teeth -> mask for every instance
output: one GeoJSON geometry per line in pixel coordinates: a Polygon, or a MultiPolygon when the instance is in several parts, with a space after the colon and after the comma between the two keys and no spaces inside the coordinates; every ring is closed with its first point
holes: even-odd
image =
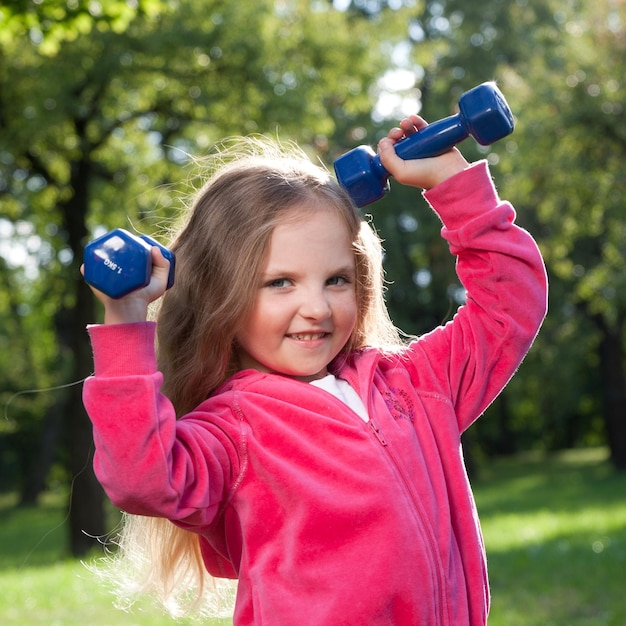
{"type": "Polygon", "coordinates": [[[316,333],[314,334],[295,334],[291,335],[294,339],[302,341],[305,341],[321,339],[325,336],[325,333],[316,333]]]}

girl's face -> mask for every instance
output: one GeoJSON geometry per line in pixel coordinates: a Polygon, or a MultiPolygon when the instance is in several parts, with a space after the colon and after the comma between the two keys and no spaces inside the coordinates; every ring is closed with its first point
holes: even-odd
{"type": "Polygon", "coordinates": [[[279,223],[272,233],[267,260],[262,271],[253,309],[241,332],[237,336],[241,369],[253,368],[259,371],[277,373],[308,381],[326,376],[328,364],[337,356],[349,339],[357,321],[357,308],[355,286],[355,262],[350,233],[335,211],[319,210],[302,212],[300,217],[279,223]]]}

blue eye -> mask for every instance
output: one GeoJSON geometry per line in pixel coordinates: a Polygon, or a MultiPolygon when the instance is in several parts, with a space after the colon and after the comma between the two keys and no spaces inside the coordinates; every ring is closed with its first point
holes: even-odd
{"type": "Polygon", "coordinates": [[[349,279],[345,276],[339,275],[341,276],[335,276],[328,279],[327,283],[330,285],[336,286],[348,284],[350,283],[349,279]]]}
{"type": "Polygon", "coordinates": [[[276,288],[283,288],[288,286],[289,284],[289,280],[285,278],[280,278],[271,281],[267,283],[268,288],[269,287],[276,288]]]}

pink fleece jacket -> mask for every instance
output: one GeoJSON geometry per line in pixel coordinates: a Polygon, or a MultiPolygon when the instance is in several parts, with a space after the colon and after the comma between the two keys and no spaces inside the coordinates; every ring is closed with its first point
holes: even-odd
{"type": "Polygon", "coordinates": [[[457,272],[467,291],[467,300],[451,322],[418,339],[400,354],[389,355],[370,348],[358,352],[335,374],[351,383],[369,411],[368,423],[330,393],[295,379],[248,370],[238,373],[195,410],[177,421],[169,400],[159,392],[162,378],[155,365],[153,323],[89,327],[95,358],[95,375],[85,382],[84,401],[94,425],[96,473],[114,504],[131,513],[165,517],[199,535],[206,567],[214,575],[240,578],[234,620],[235,625],[378,626],[477,626],[486,624],[489,602],[485,555],[479,524],[462,457],[460,434],[486,409],[514,373],[532,343],[546,312],[546,276],[540,253],[529,234],[515,225],[512,205],[499,200],[484,161],[424,194],[445,225],[441,231],[457,261],[457,272]]]}

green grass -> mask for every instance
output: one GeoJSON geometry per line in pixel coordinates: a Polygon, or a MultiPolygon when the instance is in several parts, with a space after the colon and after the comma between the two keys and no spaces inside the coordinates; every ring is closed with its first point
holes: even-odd
{"type": "MultiPolygon", "coordinates": [[[[162,626],[199,624],[191,620],[174,620],[147,602],[135,604],[131,612],[120,611],[113,606],[113,597],[94,578],[88,569],[78,560],[64,558],[66,551],[66,502],[62,493],[47,493],[37,508],[15,508],[14,495],[0,496],[0,626],[162,626]]],[[[203,624],[215,626],[229,624],[231,620],[217,620],[203,624]]],[[[117,522],[113,519],[111,527],[117,522]]]]}
{"type": "MultiPolygon", "coordinates": [[[[611,469],[602,450],[587,450],[561,454],[546,458],[532,455],[491,462],[481,470],[474,487],[487,547],[492,594],[492,609],[488,626],[626,626],[626,475],[617,475],[611,469]]],[[[112,605],[112,598],[95,582],[87,569],[78,561],[64,559],[66,513],[62,494],[46,494],[40,507],[29,509],[15,509],[11,496],[0,497],[0,622],[4,626],[81,626],[170,625],[176,623],[148,605],[138,606],[131,614],[118,611],[112,605]]]]}
{"type": "Polygon", "coordinates": [[[491,464],[474,486],[487,549],[492,593],[492,608],[489,626],[626,626],[626,475],[616,475],[605,459],[604,450],[588,450],[560,454],[548,459],[530,456],[491,464]]]}

